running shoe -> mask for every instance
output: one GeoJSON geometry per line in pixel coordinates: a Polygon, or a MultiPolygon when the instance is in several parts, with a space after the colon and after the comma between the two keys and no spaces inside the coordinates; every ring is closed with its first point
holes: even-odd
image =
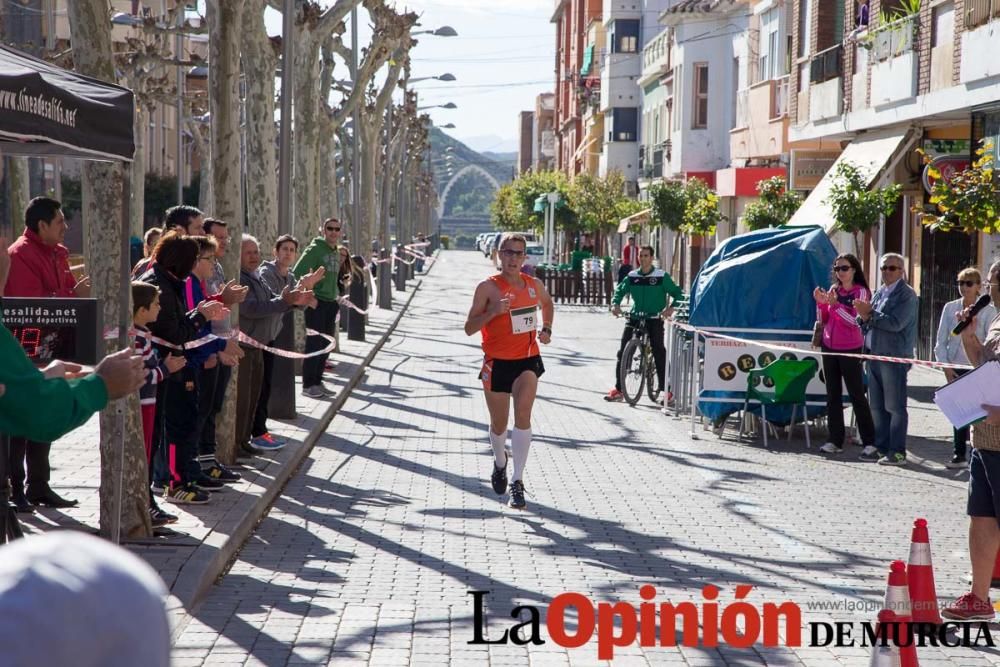
{"type": "Polygon", "coordinates": [[[259,436],[254,436],[257,438],[261,438],[265,441],[271,443],[281,445],[287,444],[288,440],[287,438],[277,435],[271,434],[270,432],[266,432],[259,436]]]}
{"type": "Polygon", "coordinates": [[[950,469],[963,469],[968,467],[968,463],[967,459],[963,456],[954,455],[949,462],[945,463],[945,466],[950,469]]]}
{"type": "Polygon", "coordinates": [[[209,502],[210,494],[207,492],[198,488],[195,484],[191,483],[186,485],[174,486],[169,487],[164,497],[165,500],[178,504],[205,504],[209,502]]]}
{"type": "Polygon", "coordinates": [[[842,452],[843,448],[831,442],[827,442],[819,448],[820,451],[827,454],[838,454],[842,452]]]}
{"type": "Polygon", "coordinates": [[[224,483],[234,483],[239,482],[242,478],[241,474],[234,471],[215,460],[207,461],[208,465],[203,465],[202,470],[202,475],[217,480],[224,483]]]}
{"type": "Polygon", "coordinates": [[[493,470],[491,477],[491,483],[493,489],[497,495],[503,495],[507,490],[508,485],[506,473],[507,464],[509,463],[509,455],[505,454],[505,463],[503,467],[496,466],[494,459],[493,470]]]}
{"type": "Polygon", "coordinates": [[[250,449],[256,452],[270,452],[277,451],[285,447],[286,442],[279,443],[273,439],[268,439],[263,436],[259,436],[250,440],[249,447],[250,449]]]}
{"type": "Polygon", "coordinates": [[[906,465],[907,462],[906,455],[898,452],[891,454],[879,458],[877,464],[885,466],[895,466],[897,467],[906,465]]]}
{"type": "Polygon", "coordinates": [[[203,491],[218,491],[225,488],[225,483],[219,479],[210,477],[203,472],[203,474],[195,480],[194,485],[203,491]]]}
{"type": "Polygon", "coordinates": [[[515,480],[510,485],[510,496],[508,504],[510,508],[519,509],[526,509],[525,490],[522,480],[515,480]]]}
{"type": "Polygon", "coordinates": [[[610,402],[619,402],[624,400],[624,397],[621,391],[615,388],[609,391],[604,397],[604,400],[610,402]]]}
{"type": "Polygon", "coordinates": [[[858,458],[864,462],[878,462],[882,456],[877,449],[877,448],[871,445],[865,446],[858,458]]]}
{"type": "Polygon", "coordinates": [[[307,387],[302,390],[302,393],[304,396],[316,399],[321,399],[327,396],[323,389],[320,385],[312,385],[314,386],[307,387]]]}
{"type": "Polygon", "coordinates": [[[960,621],[993,620],[995,615],[994,608],[989,600],[983,601],[970,591],[959,597],[955,602],[941,610],[941,615],[947,619],[960,621]]]}

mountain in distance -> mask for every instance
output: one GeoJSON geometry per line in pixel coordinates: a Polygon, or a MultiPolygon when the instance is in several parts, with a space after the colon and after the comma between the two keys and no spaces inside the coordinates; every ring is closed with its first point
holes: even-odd
{"type": "Polygon", "coordinates": [[[493,152],[498,153],[516,152],[518,148],[517,140],[514,138],[505,138],[498,135],[483,135],[479,136],[468,137],[462,140],[462,141],[473,150],[483,153],[493,152]]]}
{"type": "Polygon", "coordinates": [[[450,163],[452,176],[471,164],[476,164],[502,184],[512,181],[516,158],[516,153],[481,153],[472,149],[466,144],[452,137],[436,127],[432,127],[430,135],[432,162],[434,168],[435,184],[439,193],[443,191],[451,177],[448,174],[450,163]],[[453,156],[450,160],[446,157],[449,153],[453,156]]]}

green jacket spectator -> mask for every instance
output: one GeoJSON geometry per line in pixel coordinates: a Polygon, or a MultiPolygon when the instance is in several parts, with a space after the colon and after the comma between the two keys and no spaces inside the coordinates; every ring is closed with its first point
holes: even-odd
{"type": "Polygon", "coordinates": [[[6,387],[0,399],[0,431],[14,437],[25,437],[34,441],[51,442],[86,422],[94,413],[104,408],[109,400],[104,380],[94,373],[80,379],[48,379],[31,363],[18,342],[7,329],[0,324],[0,383],[6,387]]]}
{"type": "Polygon", "coordinates": [[[616,287],[612,300],[614,306],[620,305],[625,295],[629,293],[633,302],[631,313],[632,317],[640,317],[649,318],[657,316],[668,307],[667,296],[672,297],[674,304],[686,300],[683,291],[676,285],[668,274],[661,269],[654,268],[648,273],[643,274],[640,269],[632,270],[616,287]]]}
{"type": "Polygon", "coordinates": [[[316,237],[309,244],[291,271],[297,278],[301,278],[321,266],[325,268],[325,275],[313,288],[314,294],[319,301],[335,302],[339,296],[337,280],[340,264],[340,257],[336,246],[329,244],[325,238],[316,237]]]}

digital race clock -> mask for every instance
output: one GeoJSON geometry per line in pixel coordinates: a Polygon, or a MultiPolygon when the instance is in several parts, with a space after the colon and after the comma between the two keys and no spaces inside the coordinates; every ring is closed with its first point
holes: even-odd
{"type": "Polygon", "coordinates": [[[103,355],[102,324],[102,313],[96,299],[57,298],[28,298],[4,297],[0,302],[4,325],[20,343],[26,354],[36,365],[43,366],[55,359],[89,365],[95,364],[103,355]]]}

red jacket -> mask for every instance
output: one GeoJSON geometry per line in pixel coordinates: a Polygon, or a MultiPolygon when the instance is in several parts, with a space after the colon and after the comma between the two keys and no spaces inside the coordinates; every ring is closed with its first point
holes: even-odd
{"type": "Polygon", "coordinates": [[[8,248],[11,264],[5,291],[6,295],[12,297],[76,297],[74,289],[77,282],[70,269],[68,249],[64,245],[49,246],[44,244],[36,233],[26,228],[22,235],[8,248]]]}

